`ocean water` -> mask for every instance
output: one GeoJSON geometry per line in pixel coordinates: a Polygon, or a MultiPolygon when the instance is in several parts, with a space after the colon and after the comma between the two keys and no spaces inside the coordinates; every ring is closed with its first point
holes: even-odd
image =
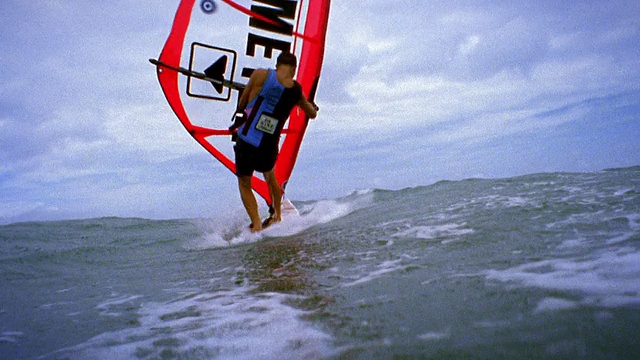
{"type": "Polygon", "coordinates": [[[592,173],[563,173],[537,174],[505,179],[468,179],[394,191],[376,190],[358,191],[339,199],[294,203],[301,214],[256,235],[247,233],[245,214],[233,214],[225,219],[156,220],[111,218],[50,222],[18,223],[0,226],[0,359],[421,359],[640,359],[640,166],[592,173]]]}

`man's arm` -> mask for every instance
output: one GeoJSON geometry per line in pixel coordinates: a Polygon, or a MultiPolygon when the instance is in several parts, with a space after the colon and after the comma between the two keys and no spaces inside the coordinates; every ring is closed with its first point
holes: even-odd
{"type": "Polygon", "coordinates": [[[243,112],[248,104],[252,99],[258,95],[266,78],[267,70],[263,69],[257,69],[252,73],[248,83],[244,90],[243,89],[242,94],[238,102],[236,112],[243,112]]]}
{"type": "Polygon", "coordinates": [[[313,119],[317,117],[317,112],[319,109],[316,105],[312,103],[307,100],[304,94],[303,93],[297,105],[301,108],[310,119],[313,119]]]}

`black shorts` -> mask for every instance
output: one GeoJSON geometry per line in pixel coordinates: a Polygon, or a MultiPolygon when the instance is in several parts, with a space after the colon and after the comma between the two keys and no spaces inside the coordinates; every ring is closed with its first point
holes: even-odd
{"type": "Polygon", "coordinates": [[[257,148],[249,144],[238,138],[235,146],[234,147],[236,167],[236,176],[252,176],[254,171],[265,173],[273,169],[278,155],[278,150],[276,146],[274,149],[257,148]]]}

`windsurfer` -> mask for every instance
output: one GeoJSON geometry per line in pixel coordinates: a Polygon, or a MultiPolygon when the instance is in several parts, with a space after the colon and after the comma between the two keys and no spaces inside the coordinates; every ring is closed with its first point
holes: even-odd
{"type": "Polygon", "coordinates": [[[284,51],[277,58],[275,69],[257,69],[252,73],[248,83],[239,100],[236,113],[243,120],[235,123],[230,129],[237,134],[236,144],[234,148],[239,189],[242,202],[251,220],[251,230],[255,232],[259,231],[275,222],[280,222],[282,218],[281,208],[282,198],[282,191],[274,173],[274,166],[277,158],[280,134],[285,123],[295,105],[299,106],[309,118],[316,118],[318,107],[307,100],[299,83],[293,79],[296,71],[297,59],[295,55],[284,51]],[[269,189],[272,205],[272,210],[269,217],[263,222],[260,217],[257,202],[252,190],[251,182],[254,171],[262,172],[269,189]]]}

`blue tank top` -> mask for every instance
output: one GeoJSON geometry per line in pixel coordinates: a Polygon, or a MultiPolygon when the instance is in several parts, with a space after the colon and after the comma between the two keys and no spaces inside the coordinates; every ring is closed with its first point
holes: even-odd
{"type": "Polygon", "coordinates": [[[267,76],[259,94],[248,105],[245,111],[248,120],[239,128],[237,133],[239,138],[255,147],[273,146],[277,146],[278,144],[281,131],[291,111],[300,99],[302,93],[300,85],[295,81],[293,88],[287,88],[277,80],[275,69],[269,69],[267,76]]]}

